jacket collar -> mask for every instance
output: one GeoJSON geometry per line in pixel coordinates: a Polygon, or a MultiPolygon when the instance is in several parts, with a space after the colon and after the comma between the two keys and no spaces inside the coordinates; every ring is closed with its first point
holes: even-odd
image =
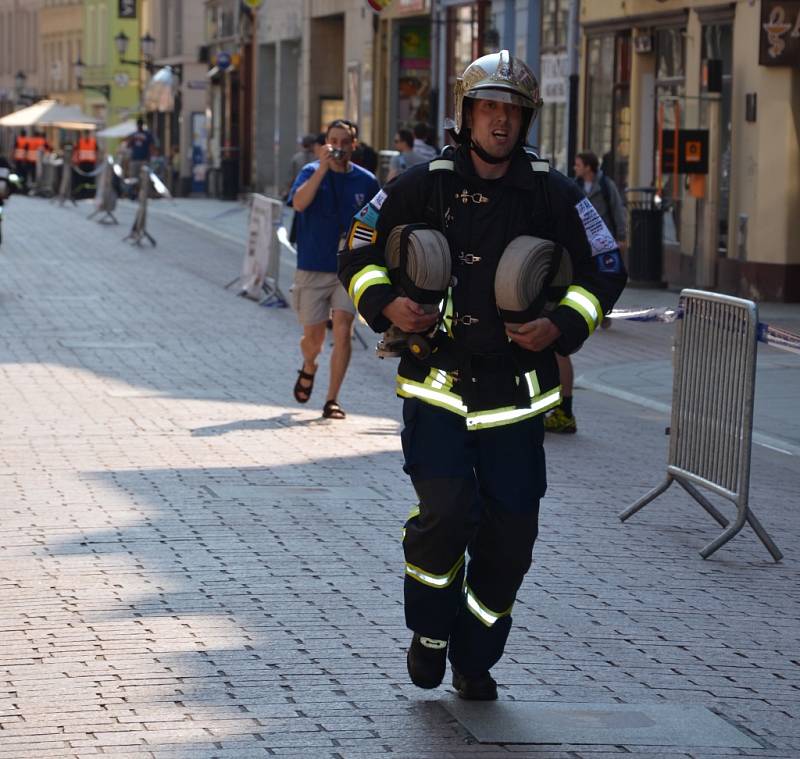
{"type": "MultiPolygon", "coordinates": [[[[506,174],[502,177],[504,185],[524,190],[534,189],[535,184],[535,175],[531,167],[531,157],[520,147],[514,153],[506,174]]],[[[456,150],[454,156],[456,172],[460,175],[480,182],[484,180],[477,174],[467,144],[460,144],[456,150]]]]}

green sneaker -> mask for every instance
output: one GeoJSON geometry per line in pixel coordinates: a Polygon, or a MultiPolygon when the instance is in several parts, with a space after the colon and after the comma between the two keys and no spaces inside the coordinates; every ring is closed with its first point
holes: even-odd
{"type": "Polygon", "coordinates": [[[557,407],[545,417],[544,424],[545,431],[566,434],[571,434],[577,431],[576,421],[574,416],[566,414],[561,407],[557,407]]]}

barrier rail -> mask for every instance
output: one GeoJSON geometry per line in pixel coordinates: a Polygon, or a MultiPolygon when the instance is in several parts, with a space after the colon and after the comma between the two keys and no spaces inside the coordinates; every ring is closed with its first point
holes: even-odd
{"type": "Polygon", "coordinates": [[[726,530],[699,552],[706,559],[732,538],[748,523],[776,561],[782,558],[781,552],[749,508],[749,487],[757,342],[759,332],[758,313],[756,303],[735,297],[694,290],[685,290],[681,293],[683,319],[676,336],[676,345],[669,449],[666,479],[619,515],[623,522],[677,482],[726,530]],[[732,525],[696,488],[702,487],[737,504],[737,515],[732,525]]]}
{"type": "Polygon", "coordinates": [[[147,207],[150,188],[150,181],[151,171],[149,167],[145,165],[141,167],[139,178],[138,207],[131,230],[122,241],[130,241],[136,245],[140,245],[143,238],[148,240],[154,248],[156,245],[156,241],[147,231],[146,227],[147,219],[147,207]]]}
{"type": "MultiPolygon", "coordinates": [[[[671,323],[683,318],[684,312],[681,305],[676,308],[666,307],[647,307],[623,309],[616,309],[605,315],[612,320],[651,321],[656,321],[664,323],[671,323]]],[[[770,346],[798,354],[800,354],[800,335],[762,322],[758,322],[757,340],[770,346]]]]}
{"type": "Polygon", "coordinates": [[[102,164],[94,200],[95,210],[86,218],[91,219],[98,214],[104,214],[98,219],[98,223],[106,223],[119,224],[113,212],[116,208],[118,196],[114,186],[115,162],[111,156],[107,156],[102,164]]]}

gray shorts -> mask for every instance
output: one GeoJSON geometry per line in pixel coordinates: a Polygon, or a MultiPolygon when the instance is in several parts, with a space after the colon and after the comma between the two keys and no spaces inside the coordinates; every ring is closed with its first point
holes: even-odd
{"type": "Polygon", "coordinates": [[[302,270],[298,269],[295,274],[294,281],[291,289],[292,305],[298,316],[299,321],[304,327],[325,322],[331,317],[331,311],[336,310],[344,311],[351,314],[355,314],[355,308],[350,298],[335,273],[302,270]]]}

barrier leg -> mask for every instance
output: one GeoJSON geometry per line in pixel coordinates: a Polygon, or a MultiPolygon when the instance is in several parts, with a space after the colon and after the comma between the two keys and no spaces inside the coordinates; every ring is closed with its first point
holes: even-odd
{"type": "Polygon", "coordinates": [[[780,561],[783,557],[782,553],[758,520],[748,506],[747,511],[747,519],[756,534],[772,556],[775,562],[780,561]]]}
{"type": "Polygon", "coordinates": [[[704,508],[722,527],[727,527],[730,521],[691,484],[680,479],[676,478],[677,483],[704,508]]]}
{"type": "Polygon", "coordinates": [[[672,483],[673,479],[672,475],[668,475],[663,483],[652,490],[645,495],[628,508],[619,514],[620,520],[624,522],[630,517],[669,488],[672,483]]]}
{"type": "Polygon", "coordinates": [[[741,530],[746,521],[748,508],[740,504],[737,514],[736,520],[719,536],[700,551],[700,555],[705,559],[709,558],[713,553],[730,540],[741,530]]]}

